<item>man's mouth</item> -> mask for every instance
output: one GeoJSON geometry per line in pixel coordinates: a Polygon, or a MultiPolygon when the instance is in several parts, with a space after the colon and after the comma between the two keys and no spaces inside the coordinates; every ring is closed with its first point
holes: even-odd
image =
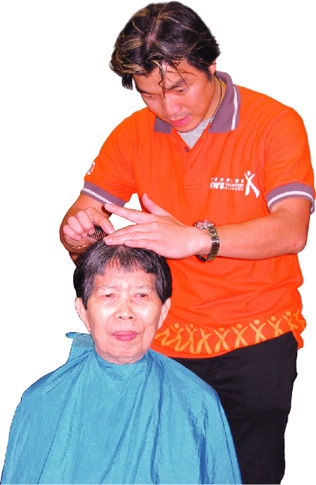
{"type": "Polygon", "coordinates": [[[169,123],[176,128],[179,127],[181,127],[187,124],[190,118],[190,115],[189,115],[185,117],[180,119],[174,120],[169,120],[169,123]]]}

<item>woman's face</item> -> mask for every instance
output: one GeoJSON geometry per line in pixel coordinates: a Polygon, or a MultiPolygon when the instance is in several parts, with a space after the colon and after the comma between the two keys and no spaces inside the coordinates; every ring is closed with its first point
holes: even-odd
{"type": "Polygon", "coordinates": [[[170,298],[163,305],[155,289],[155,276],[142,270],[127,272],[111,266],[105,269],[104,275],[97,275],[94,287],[85,309],[81,299],[76,298],[76,308],[80,317],[93,337],[96,351],[104,360],[118,364],[129,364],[141,359],[150,346],[158,328],[162,325],[170,306],[170,298]]]}

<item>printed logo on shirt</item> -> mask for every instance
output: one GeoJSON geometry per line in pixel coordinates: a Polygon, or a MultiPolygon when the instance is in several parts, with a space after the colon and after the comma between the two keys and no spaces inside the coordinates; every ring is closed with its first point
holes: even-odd
{"type": "Polygon", "coordinates": [[[250,193],[254,193],[257,199],[259,197],[260,193],[259,189],[256,186],[253,180],[256,176],[256,174],[252,174],[249,170],[244,174],[244,178],[238,179],[234,178],[214,177],[211,178],[210,189],[215,190],[224,190],[237,191],[244,192],[245,196],[249,196],[250,193]]]}
{"type": "Polygon", "coordinates": [[[95,167],[95,162],[94,160],[90,168],[87,173],[87,175],[91,175],[91,174],[93,171],[95,167]]]}

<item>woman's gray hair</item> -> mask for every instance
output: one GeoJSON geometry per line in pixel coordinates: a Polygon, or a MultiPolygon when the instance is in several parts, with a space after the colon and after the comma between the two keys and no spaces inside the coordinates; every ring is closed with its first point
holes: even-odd
{"type": "Polygon", "coordinates": [[[165,258],[149,250],[137,248],[130,248],[124,245],[116,246],[108,246],[101,240],[92,245],[82,254],[78,260],[73,279],[75,289],[77,297],[82,299],[85,308],[87,308],[87,304],[93,290],[96,276],[104,274],[108,266],[113,266],[125,272],[130,272],[142,270],[155,276],[155,287],[162,304],[172,295],[172,279],[170,269],[165,258]]]}

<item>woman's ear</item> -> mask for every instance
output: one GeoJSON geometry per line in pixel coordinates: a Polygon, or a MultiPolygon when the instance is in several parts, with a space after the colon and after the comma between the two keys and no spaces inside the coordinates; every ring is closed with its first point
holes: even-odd
{"type": "Polygon", "coordinates": [[[171,303],[171,299],[169,297],[164,303],[162,306],[161,311],[160,317],[158,325],[158,329],[161,327],[169,311],[171,303]]]}
{"type": "Polygon", "coordinates": [[[90,327],[89,320],[86,308],[84,306],[83,302],[81,298],[76,298],[75,303],[75,307],[78,314],[81,320],[82,320],[86,327],[89,332],[90,332],[90,327]]]}

